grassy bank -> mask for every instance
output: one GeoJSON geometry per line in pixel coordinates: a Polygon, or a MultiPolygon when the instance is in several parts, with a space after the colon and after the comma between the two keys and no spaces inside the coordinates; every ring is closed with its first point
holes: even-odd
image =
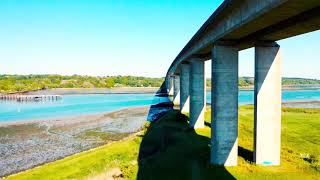
{"type": "MultiPolygon", "coordinates": [[[[144,132],[130,137],[124,140],[107,145],[85,152],[11,176],[7,179],[77,179],[98,178],[110,176],[115,176],[128,179],[208,179],[217,177],[225,179],[314,179],[320,178],[320,110],[297,109],[287,108],[283,110],[282,127],[281,167],[267,167],[257,166],[252,163],[253,129],[253,108],[250,106],[241,106],[239,114],[239,166],[235,167],[215,167],[208,164],[209,156],[210,129],[208,125],[203,129],[195,131],[189,128],[186,121],[187,117],[176,111],[171,112],[167,114],[157,122],[145,128],[144,132]]],[[[208,111],[206,115],[208,120],[206,124],[210,125],[210,112],[208,111]]]]}

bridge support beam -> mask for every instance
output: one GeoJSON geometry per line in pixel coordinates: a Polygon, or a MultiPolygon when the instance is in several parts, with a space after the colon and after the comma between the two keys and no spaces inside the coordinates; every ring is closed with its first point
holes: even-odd
{"type": "Polygon", "coordinates": [[[179,105],[180,103],[180,79],[179,75],[174,75],[174,94],[173,101],[174,105],[179,105]]]}
{"type": "Polygon", "coordinates": [[[212,104],[211,108],[212,112],[212,120],[211,127],[212,131],[211,146],[211,158],[210,162],[215,165],[233,166],[237,166],[238,144],[238,49],[232,45],[218,43],[220,44],[214,44],[212,52],[212,104]]]}
{"type": "Polygon", "coordinates": [[[204,128],[204,124],[206,105],[206,91],[205,70],[205,64],[204,60],[196,58],[192,58],[190,62],[190,90],[189,88],[190,96],[190,127],[195,128],[204,128]]]}
{"type": "Polygon", "coordinates": [[[173,91],[175,90],[173,90],[174,84],[174,80],[173,76],[169,76],[168,79],[168,86],[167,84],[168,88],[168,94],[169,96],[173,96],[174,95],[173,91]]]}
{"type": "Polygon", "coordinates": [[[255,138],[254,145],[254,161],[260,165],[280,165],[280,150],[281,128],[281,55],[279,45],[275,43],[269,43],[267,44],[258,45],[255,49],[255,91],[254,114],[254,134],[255,138]]]}
{"type": "Polygon", "coordinates": [[[190,65],[188,64],[181,64],[180,69],[181,67],[180,72],[180,108],[181,113],[189,113],[190,101],[189,85],[190,75],[190,65]]]}

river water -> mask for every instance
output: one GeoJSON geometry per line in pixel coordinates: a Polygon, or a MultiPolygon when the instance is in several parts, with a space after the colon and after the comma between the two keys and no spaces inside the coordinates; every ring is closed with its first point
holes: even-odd
{"type": "MultiPolygon", "coordinates": [[[[48,119],[59,117],[64,117],[78,115],[83,115],[114,111],[130,107],[147,106],[158,103],[168,101],[168,98],[162,97],[156,97],[152,94],[92,94],[88,95],[67,95],[63,96],[63,100],[56,101],[34,102],[28,102],[0,101],[0,123],[4,122],[25,120],[48,119]]],[[[315,90],[284,90],[282,96],[283,102],[298,101],[320,101],[320,88],[315,90]]],[[[254,94],[253,96],[253,91],[239,91],[239,104],[253,104],[254,94]]],[[[211,102],[211,93],[207,92],[207,102],[211,102]]]]}

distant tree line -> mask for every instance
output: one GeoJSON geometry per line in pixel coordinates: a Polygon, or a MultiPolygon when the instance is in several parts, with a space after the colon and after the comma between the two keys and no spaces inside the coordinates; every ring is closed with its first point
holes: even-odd
{"type": "Polygon", "coordinates": [[[70,76],[54,75],[0,75],[0,92],[5,93],[22,92],[36,90],[58,88],[101,88],[124,87],[160,87],[165,78],[151,78],[147,77],[125,76],[108,76],[102,77],[86,76],[74,75],[70,76]]]}
{"type": "MultiPolygon", "coordinates": [[[[320,80],[315,79],[297,78],[288,78],[284,77],[283,79],[282,77],[282,85],[287,86],[297,86],[302,85],[300,86],[307,85],[320,85],[320,80]]],[[[240,77],[239,80],[239,86],[242,87],[249,87],[254,85],[254,78],[252,77],[240,77]]],[[[207,79],[207,86],[210,87],[211,85],[211,79],[207,79]]]]}
{"type": "MultiPolygon", "coordinates": [[[[102,88],[125,87],[160,87],[164,80],[164,78],[151,78],[147,77],[127,76],[105,76],[101,77],[89,76],[71,75],[73,76],[51,75],[0,75],[0,93],[5,93],[22,92],[36,90],[58,88],[102,88]]],[[[293,78],[283,78],[282,83],[284,85],[320,85],[320,80],[313,79],[293,78]]],[[[254,77],[239,77],[239,87],[248,87],[253,86],[254,82],[254,77]]],[[[207,86],[210,87],[211,85],[211,79],[207,79],[207,86]]]]}

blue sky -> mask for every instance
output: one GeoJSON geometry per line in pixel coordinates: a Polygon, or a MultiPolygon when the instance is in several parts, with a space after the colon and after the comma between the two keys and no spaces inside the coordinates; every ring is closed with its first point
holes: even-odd
{"type": "MultiPolygon", "coordinates": [[[[222,0],[129,0],[6,0],[0,0],[0,74],[64,74],[69,75],[73,74],[92,75],[137,75],[155,77],[164,76],[172,61],[188,41],[217,7],[221,4],[222,0]]],[[[320,78],[320,31],[280,41],[283,53],[283,76],[298,77],[320,78]]],[[[253,76],[253,48],[240,53],[240,76],[253,76]]],[[[210,73],[210,62],[207,62],[207,73],[210,73]]]]}

